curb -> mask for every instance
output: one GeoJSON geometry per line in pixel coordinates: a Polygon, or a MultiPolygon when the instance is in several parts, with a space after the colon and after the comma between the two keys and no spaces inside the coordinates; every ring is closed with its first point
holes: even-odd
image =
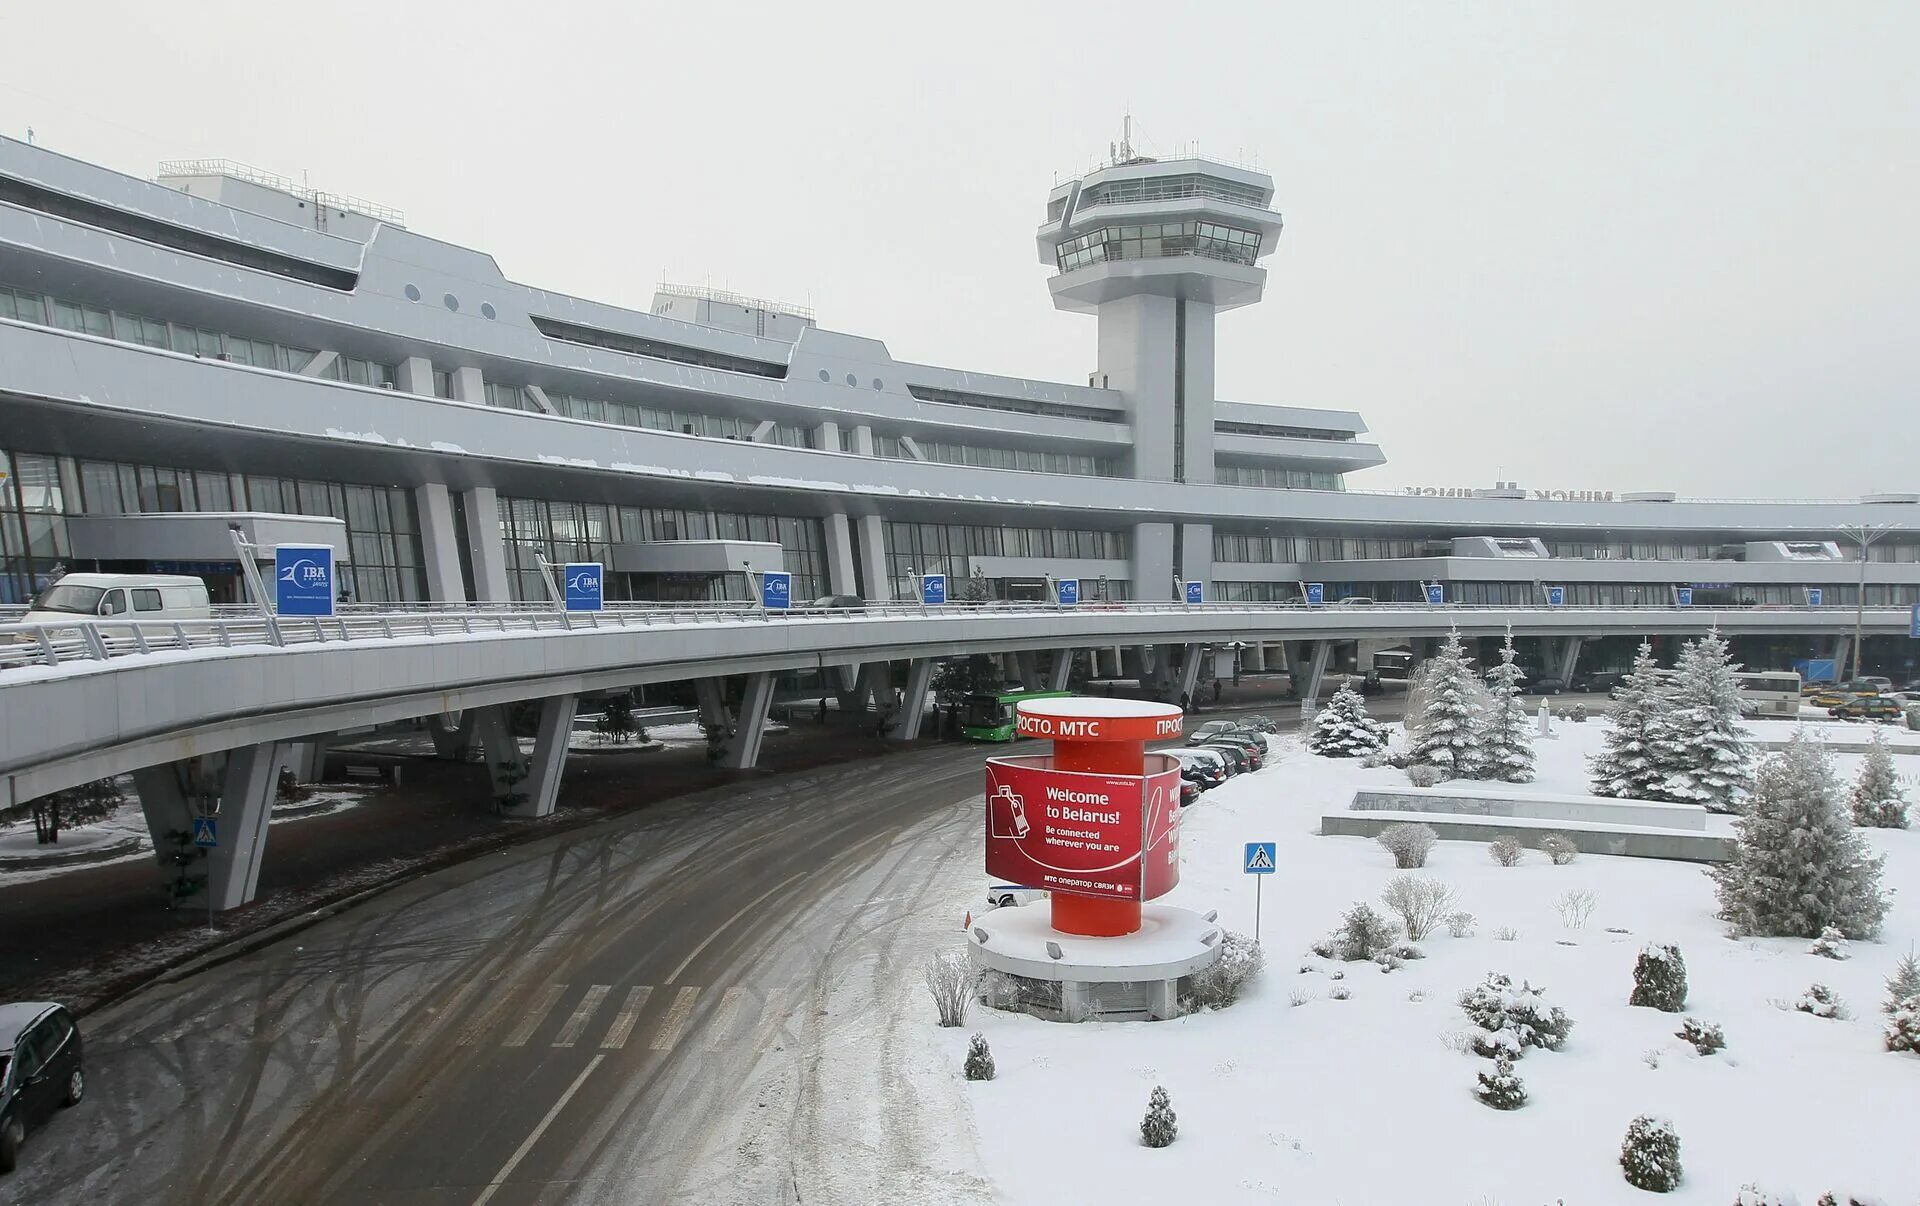
{"type": "Polygon", "coordinates": [[[16,856],[0,858],[0,872],[19,872],[49,870],[69,866],[78,866],[113,860],[139,851],[143,839],[135,834],[116,842],[64,856],[16,856]]]}

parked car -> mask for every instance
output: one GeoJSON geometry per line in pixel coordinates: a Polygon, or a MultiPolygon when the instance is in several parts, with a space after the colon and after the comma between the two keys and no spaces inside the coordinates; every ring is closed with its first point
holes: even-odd
{"type": "Polygon", "coordinates": [[[1863,692],[1870,686],[1875,693],[1885,694],[1893,691],[1893,683],[1889,678],[1882,676],[1860,676],[1854,680],[1856,684],[1861,684],[1860,688],[1863,692]]]}
{"type": "Polygon", "coordinates": [[[208,587],[200,578],[182,575],[90,573],[68,573],[39,594],[19,622],[30,624],[51,624],[108,620],[156,621],[203,620],[211,616],[208,587]]]}
{"type": "Polygon", "coordinates": [[[1046,898],[1048,894],[1046,890],[1010,884],[990,884],[987,890],[987,898],[989,905],[1000,907],[1014,907],[1026,905],[1046,898]]]}
{"type": "Polygon", "coordinates": [[[1236,775],[1253,769],[1250,752],[1242,746],[1228,744],[1212,744],[1201,748],[1216,751],[1226,760],[1232,769],[1230,773],[1236,775]]]}
{"type": "Polygon", "coordinates": [[[1184,808],[1190,806],[1199,796],[1201,789],[1197,783],[1183,773],[1181,781],[1180,806],[1184,808]]]}
{"type": "Polygon", "coordinates": [[[1206,749],[1182,749],[1170,753],[1180,763],[1184,774],[1190,773],[1198,778],[1204,788],[1216,787],[1225,782],[1230,773],[1224,758],[1214,751],[1206,749]]]}
{"type": "Polygon", "coordinates": [[[1241,732],[1230,732],[1217,735],[1209,745],[1215,747],[1229,747],[1239,750],[1247,761],[1249,770],[1258,770],[1264,765],[1265,757],[1264,743],[1256,739],[1253,735],[1241,732]]]}
{"type": "Polygon", "coordinates": [[[1856,693],[1844,687],[1829,684],[1804,701],[1816,707],[1830,709],[1840,706],[1855,697],[1856,693]]]}
{"type": "Polygon", "coordinates": [[[1239,723],[1242,727],[1252,728],[1267,733],[1276,733],[1280,730],[1278,724],[1271,718],[1263,714],[1250,714],[1240,718],[1239,723]]]}
{"type": "Polygon", "coordinates": [[[1900,704],[1891,699],[1878,695],[1858,695],[1829,709],[1830,715],[1844,720],[1871,720],[1885,722],[1898,722],[1904,719],[1904,711],[1900,704]]]}
{"type": "Polygon", "coordinates": [[[1520,687],[1520,694],[1541,695],[1556,695],[1566,688],[1561,679],[1552,675],[1538,676],[1528,672],[1520,687]]]}
{"type": "Polygon", "coordinates": [[[831,595],[815,599],[812,605],[814,609],[830,609],[860,611],[864,610],[865,602],[861,597],[850,595],[831,595]]]}
{"type": "Polygon", "coordinates": [[[46,1002],[0,1004],[0,1174],[15,1169],[20,1148],[28,1134],[41,1128],[58,1109],[78,1104],[86,1092],[81,1035],[71,1015],[62,1005],[46,1002]]]}
{"type": "Polygon", "coordinates": [[[1193,730],[1188,736],[1187,741],[1189,745],[1204,745],[1219,734],[1235,730],[1239,727],[1238,722],[1230,720],[1215,720],[1204,723],[1193,730]]]}
{"type": "Polygon", "coordinates": [[[1800,693],[1803,698],[1810,698],[1834,689],[1834,683],[1812,681],[1803,683],[1800,693]]]}

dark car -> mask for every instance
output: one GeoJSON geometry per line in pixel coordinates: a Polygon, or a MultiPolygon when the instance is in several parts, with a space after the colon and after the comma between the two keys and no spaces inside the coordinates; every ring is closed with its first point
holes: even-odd
{"type": "Polygon", "coordinates": [[[1203,792],[1224,783],[1228,777],[1228,770],[1223,758],[1204,756],[1198,750],[1182,750],[1175,757],[1180,764],[1182,777],[1197,783],[1203,792]]]}
{"type": "Polygon", "coordinates": [[[1239,722],[1241,726],[1257,730],[1266,733],[1276,733],[1280,730],[1278,724],[1271,718],[1263,714],[1250,714],[1240,718],[1239,722]]]}
{"type": "Polygon", "coordinates": [[[1240,749],[1246,754],[1252,769],[1260,769],[1266,761],[1267,749],[1264,739],[1260,734],[1246,730],[1235,730],[1228,732],[1214,735],[1209,744],[1231,744],[1240,749]]]}
{"type": "Polygon", "coordinates": [[[59,1004],[41,1002],[0,1005],[0,1172],[11,1172],[17,1164],[19,1150],[27,1135],[41,1127],[59,1108],[73,1106],[82,1099],[85,1089],[81,1035],[70,1013],[59,1004]]]}
{"type": "Polygon", "coordinates": [[[814,609],[827,609],[860,611],[864,609],[865,602],[861,597],[850,595],[831,595],[815,599],[812,605],[814,609]]]}
{"type": "Polygon", "coordinates": [[[1904,712],[1898,703],[1889,698],[1876,695],[1859,695],[1829,709],[1829,714],[1839,719],[1854,720],[1869,720],[1885,722],[1897,722],[1904,718],[1904,712]]]}
{"type": "Polygon", "coordinates": [[[1241,745],[1225,743],[1214,743],[1199,748],[1214,750],[1227,760],[1232,768],[1232,773],[1237,775],[1253,769],[1250,752],[1241,745]]]}
{"type": "Polygon", "coordinates": [[[1243,745],[1236,745],[1231,741],[1214,741],[1208,745],[1202,745],[1201,749],[1210,749],[1233,764],[1234,774],[1245,774],[1250,770],[1256,770],[1254,763],[1254,752],[1243,745]]]}
{"type": "Polygon", "coordinates": [[[1199,796],[1201,789],[1195,781],[1183,775],[1181,785],[1180,806],[1184,808],[1192,804],[1199,796]]]}

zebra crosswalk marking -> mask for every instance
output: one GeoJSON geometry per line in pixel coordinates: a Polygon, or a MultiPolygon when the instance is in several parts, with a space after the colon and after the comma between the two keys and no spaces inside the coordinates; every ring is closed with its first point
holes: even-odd
{"type": "Polygon", "coordinates": [[[724,990],[718,1009],[707,1025],[705,1047],[708,1051],[716,1050],[725,1037],[739,1011],[744,992],[743,987],[735,986],[724,990]]]}
{"type": "Polygon", "coordinates": [[[611,990],[611,985],[592,985],[576,1009],[564,1025],[552,1045],[559,1048],[572,1047],[578,1040],[606,996],[611,990]]]}
{"type": "Polygon", "coordinates": [[[516,1048],[524,1045],[558,1001],[568,987],[564,984],[548,984],[535,1002],[523,1015],[507,1039],[502,1045],[509,1048],[516,1048]]]}
{"type": "Polygon", "coordinates": [[[623,1049],[638,1018],[653,990],[649,984],[630,988],[620,1009],[600,1045],[603,1050],[623,1049]]]}
{"type": "Polygon", "coordinates": [[[691,1013],[700,991],[699,987],[687,986],[678,989],[673,1002],[659,1032],[650,1045],[650,1049],[657,1051],[666,1051],[674,1046],[691,1013]]]}
{"type": "Polygon", "coordinates": [[[763,1011],[762,1018],[752,1037],[752,1050],[757,1053],[763,1053],[771,1047],[785,1018],[786,993],[782,990],[777,990],[767,998],[763,1011]]]}

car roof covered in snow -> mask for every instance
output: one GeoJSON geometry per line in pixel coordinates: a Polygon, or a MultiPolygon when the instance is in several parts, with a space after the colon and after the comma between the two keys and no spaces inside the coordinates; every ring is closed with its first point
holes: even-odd
{"type": "Polygon", "coordinates": [[[47,1002],[0,1003],[0,1051],[10,1052],[17,1044],[19,1039],[28,1026],[49,1011],[60,1007],[57,1003],[47,1002]]]}

